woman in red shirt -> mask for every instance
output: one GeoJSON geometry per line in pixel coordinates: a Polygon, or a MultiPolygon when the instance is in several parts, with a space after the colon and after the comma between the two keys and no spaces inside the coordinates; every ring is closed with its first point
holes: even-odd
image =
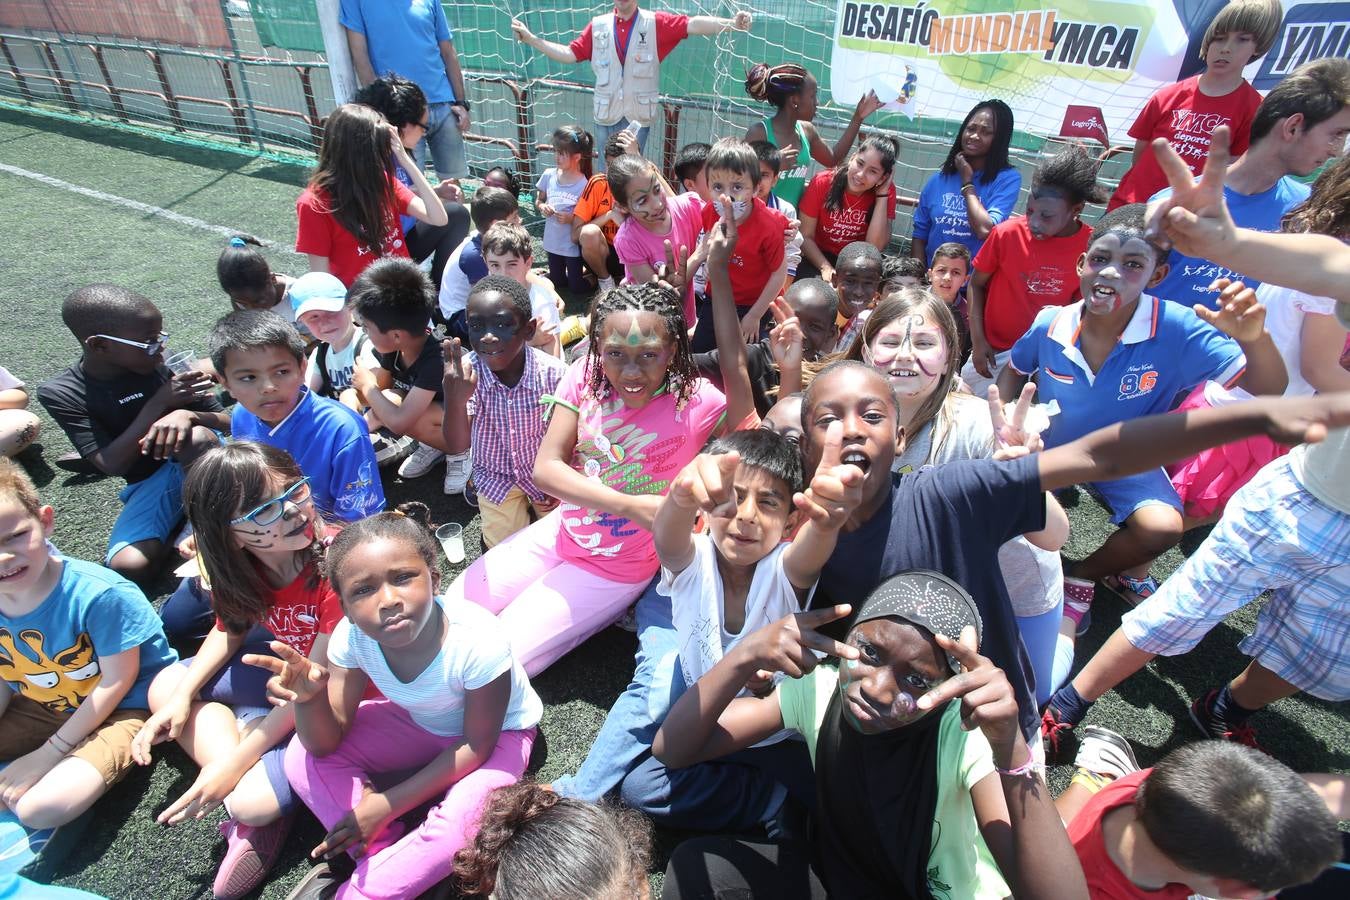
{"type": "Polygon", "coordinates": [[[818,276],[828,282],[832,280],[834,263],[840,250],[849,243],[865,240],[883,251],[889,243],[896,202],[892,173],[898,149],[894,141],[886,137],[872,136],[863,141],[847,162],[831,171],[819,173],[812,179],[803,195],[799,209],[803,259],[796,276],[798,280],[818,276]]]}
{"type": "Polygon", "coordinates": [[[397,130],[372,108],[357,103],[339,106],[327,119],[317,165],[307,187],[297,201],[298,229],[296,251],[308,255],[311,271],[330,272],[348,287],[366,267],[383,256],[409,256],[399,218],[405,214],[434,227],[448,222],[446,209],[402,144],[397,130]],[[395,163],[412,177],[412,192],[396,179],[395,163]]]}

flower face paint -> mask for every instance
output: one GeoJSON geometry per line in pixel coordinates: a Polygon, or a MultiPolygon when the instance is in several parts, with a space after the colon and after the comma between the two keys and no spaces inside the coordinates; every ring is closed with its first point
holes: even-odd
{"type": "Polygon", "coordinates": [[[672,224],[663,187],[653,166],[650,172],[632,179],[627,186],[627,205],[620,204],[644,229],[657,234],[665,235],[670,233],[672,224]]]}
{"type": "Polygon", "coordinates": [[[1154,280],[1158,254],[1156,250],[1138,236],[1108,232],[1092,243],[1080,259],[1078,269],[1085,312],[1090,315],[1106,316],[1135,303],[1144,291],[1154,280]]]}
{"type": "Polygon", "coordinates": [[[675,342],[666,325],[664,318],[657,313],[645,311],[624,311],[609,314],[599,332],[598,349],[606,379],[625,405],[634,409],[643,407],[664,385],[675,350],[675,342]]]}
{"type": "Polygon", "coordinates": [[[864,734],[888,732],[912,723],[928,714],[917,707],[917,699],[936,687],[950,675],[944,656],[929,633],[899,619],[881,618],[862,622],[850,631],[847,642],[859,650],[859,658],[840,668],[838,688],[844,718],[852,727],[864,734]]]}
{"type": "Polygon", "coordinates": [[[887,376],[899,396],[922,400],[938,389],[947,371],[950,353],[940,327],[920,314],[911,314],[889,323],[880,329],[864,349],[864,360],[887,376]]]}

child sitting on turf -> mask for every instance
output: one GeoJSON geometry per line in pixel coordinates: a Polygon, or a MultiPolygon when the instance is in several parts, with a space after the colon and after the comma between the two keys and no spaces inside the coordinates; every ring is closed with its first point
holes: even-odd
{"type": "Polygon", "coordinates": [[[942,243],[933,251],[931,264],[926,276],[932,292],[952,310],[958,327],[959,343],[958,361],[965,360],[970,350],[968,304],[964,289],[969,278],[971,261],[970,249],[964,244],[955,241],[942,243]]]}
{"type": "Polygon", "coordinates": [[[261,251],[262,243],[255,237],[248,235],[234,235],[228,242],[217,261],[217,275],[221,288],[227,293],[234,309],[270,309],[294,321],[294,316],[285,303],[286,294],[295,279],[280,273],[273,273],[267,260],[261,251]]]}
{"type": "Polygon", "coordinates": [[[438,298],[438,310],[445,323],[448,336],[469,340],[463,326],[463,313],[469,291],[473,284],[489,273],[481,251],[483,237],[493,224],[500,221],[519,223],[518,203],[515,194],[501,188],[487,186],[485,178],[485,185],[477,190],[470,206],[470,215],[476,232],[464,239],[452,254],[443,273],[438,298]]]}
{"type": "Polygon", "coordinates": [[[0,565],[5,576],[0,581],[0,771],[0,810],[10,810],[27,829],[47,829],[66,824],[82,814],[129,770],[131,741],[149,714],[147,690],[154,675],[176,659],[154,610],[137,587],[106,568],[59,554],[48,540],[53,530],[54,510],[43,504],[28,476],[10,460],[0,460],[0,565]]]}
{"type": "Polygon", "coordinates": [[[782,154],[778,147],[768,141],[749,141],[760,162],[760,180],[755,194],[770,209],[781,213],[789,221],[791,237],[785,248],[787,259],[787,275],[784,288],[791,285],[801,260],[802,237],[800,233],[796,207],[789,201],[778,196],[776,189],[779,181],[782,163],[782,154]]]}
{"type": "MultiPolygon", "coordinates": [[[[843,525],[861,498],[862,470],[839,462],[844,429],[836,425],[827,436],[827,447],[806,494],[799,449],[768,428],[736,432],[715,441],[677,476],[658,512],[652,529],[662,568],[659,592],[669,596],[685,685],[694,685],[750,634],[804,608],[843,525]],[[692,534],[700,510],[705,518],[706,531],[692,534]]],[[[717,762],[673,771],[651,756],[625,778],[621,793],[625,804],[673,827],[713,831],[747,829],[777,816],[788,790],[806,807],[814,807],[814,782],[806,768],[804,748],[796,742],[781,743],[786,733],[769,734],[729,765],[717,762]]],[[[771,689],[772,680],[754,685],[759,694],[771,689]]]]}
{"type": "MultiPolygon", "coordinates": [[[[597,279],[599,290],[609,290],[615,286],[615,278],[622,278],[623,269],[612,243],[624,218],[622,211],[615,206],[606,171],[592,174],[573,211],[571,239],[581,247],[582,257],[597,279]]],[[[607,169],[619,156],[637,152],[636,136],[625,130],[616,132],[607,139],[602,151],[607,169]]]]}
{"type": "MultiPolygon", "coordinates": [[[[1265,310],[1240,283],[1225,289],[1218,314],[1198,307],[1194,312],[1144,293],[1166,276],[1165,251],[1145,233],[1144,206],[1137,203],[1106,214],[1091,233],[1087,249],[1078,262],[1080,302],[1040,311],[1030,329],[1016,343],[997,384],[1004,401],[1016,398],[1029,377],[1037,374],[1041,401],[1057,408],[1043,437],[1047,447],[1056,447],[1106,425],[1169,410],[1176,397],[1211,379],[1227,386],[1239,385],[1253,394],[1280,394],[1288,381],[1283,363],[1264,325],[1265,310]]],[[[1142,599],[1158,588],[1147,572],[1147,563],[1180,540],[1183,527],[1180,502],[1165,471],[1159,470],[1092,485],[1121,527],[1087,558],[1066,568],[1065,614],[1079,622],[1092,599],[1095,581],[1110,577],[1142,599]]]]}
{"type": "MultiPolygon", "coordinates": [[[[608,170],[609,185],[616,203],[626,217],[615,238],[615,248],[626,269],[627,282],[642,285],[652,280],[667,258],[667,245],[677,264],[677,271],[670,275],[685,285],[683,311],[685,322],[692,326],[695,314],[693,280],[689,275],[688,257],[698,249],[702,232],[703,201],[695,191],[671,196],[654,163],[640,156],[624,155],[613,161],[608,170]]],[[[707,173],[700,167],[699,176],[704,177],[707,173]]]]}
{"type": "Polygon", "coordinates": [[[315,505],[315,483],[284,450],[253,441],[235,441],[206,455],[184,484],[184,503],[195,534],[201,576],[186,578],[161,610],[166,622],[206,618],[206,635],[195,656],[163,671],[150,687],[150,715],[131,746],[134,760],[149,766],[154,744],[175,739],[201,768],[194,783],[158,815],[159,824],[174,825],[224,806],[229,816],[221,828],[227,846],[212,888],[215,898],[233,900],[256,890],[278,857],[294,818],[295,800],[285,775],[283,756],[296,719],[293,707],[269,706],[263,675],[244,660],[244,653],[269,653],[269,639],[322,665],[330,635],[343,614],[336,597],[321,569],[323,550],[331,536],[315,505]]]}
{"type": "Polygon", "coordinates": [[[702,142],[692,142],[681,147],[677,153],[672,170],[678,182],[682,193],[691,193],[698,196],[705,203],[712,202],[712,194],[709,188],[706,170],[706,162],[712,145],[702,142]]]}
{"type": "Polygon", "coordinates": [[[837,256],[832,274],[832,283],[839,297],[838,323],[840,330],[834,352],[846,352],[865,324],[871,310],[879,299],[884,263],[882,254],[874,245],[865,241],[855,241],[842,248],[837,256]]]}
{"type": "Polygon", "coordinates": [[[181,519],[181,489],[184,470],[208,449],[220,444],[215,432],[230,430],[230,419],[212,394],[213,384],[205,373],[171,374],[162,362],[167,339],[160,312],[150,300],[132,291],[105,283],[76,289],[62,304],[62,319],[83,347],[80,360],[38,387],[38,399],[69,438],[76,451],[100,472],[124,477],[128,484],[119,496],[124,506],[112,529],[105,565],[137,582],[153,576],[169,545],[169,539],[181,519]]]}
{"type": "Polygon", "coordinates": [[[336,537],[326,553],[327,574],[347,616],[337,625],[327,648],[328,664],[318,664],[278,641],[271,646],[282,657],[260,656],[248,660],[273,672],[272,696],[294,711],[297,737],[286,752],[286,772],[296,790],[328,832],[310,856],[330,860],[310,871],[294,897],[413,898],[430,890],[452,873],[455,854],[475,837],[479,813],[492,790],[518,781],[528,764],[543,706],[512,651],[511,637],[490,614],[472,604],[450,602],[439,597],[438,549],[424,521],[427,508],[409,503],[405,514],[384,513],[351,525],[336,537]],[[379,699],[363,700],[371,686],[379,691],[379,699]]]}
{"type": "Polygon", "coordinates": [[[1107,757],[1109,764],[1084,767],[1056,803],[1087,879],[1090,896],[1102,900],[1185,900],[1189,897],[1271,897],[1284,889],[1309,882],[1341,858],[1342,844],[1335,816],[1310,782],[1272,757],[1252,749],[1216,741],[1192,742],[1171,752],[1150,769],[1139,770],[1123,737],[1096,727],[1125,747],[1107,757]]]}
{"type": "Polygon", "coordinates": [[[1097,164],[1081,146],[1074,145],[1041,162],[1034,174],[1025,214],[995,225],[973,261],[974,273],[968,286],[971,357],[959,374],[977,397],[983,397],[1007,361],[1013,344],[1025,333],[1042,307],[1064,306],[1077,297],[1078,280],[1074,267],[1087,246],[1091,228],[1079,219],[1086,202],[1101,202],[1105,194],[1097,182],[1097,164]]]}
{"type": "Polygon", "coordinates": [[[906,287],[927,287],[927,276],[922,261],[908,256],[899,257],[883,256],[883,262],[880,295],[883,298],[906,287]]]}
{"type": "Polygon", "coordinates": [[[426,275],[411,261],[390,259],[371,266],[353,284],[347,299],[355,315],[361,320],[378,360],[379,368],[356,367],[352,379],[355,391],[368,408],[364,417],[372,432],[382,427],[395,435],[412,437],[420,446],[399,465],[398,476],[411,479],[423,476],[445,457],[446,462],[445,493],[459,493],[468,479],[468,454],[447,456],[442,435],[443,404],[441,351],[428,328],[435,290],[426,275]]]}
{"type": "Polygon", "coordinates": [[[483,240],[482,250],[490,274],[506,276],[516,281],[527,289],[531,307],[531,317],[535,323],[534,333],[530,339],[531,345],[559,359],[563,355],[559,336],[562,302],[550,280],[532,270],[533,250],[530,234],[521,226],[498,222],[490,228],[483,240]]]}
{"type": "MultiPolygon", "coordinates": [[[[529,345],[538,322],[533,316],[529,294],[518,281],[503,275],[489,275],[471,289],[465,320],[473,353],[466,355],[458,338],[444,343],[443,387],[446,404],[442,438],[452,454],[472,453],[473,475],[482,517],[482,540],[488,549],[554,509],[558,502],[535,486],[532,470],[548,425],[542,413],[543,396],[553,394],[568,367],[560,360],[529,345]]],[[[494,233],[503,226],[495,226],[484,245],[490,256],[494,233]]]]}
{"type": "MultiPolygon", "coordinates": [[[[735,218],[738,234],[736,250],[729,263],[732,290],[744,342],[759,341],[770,303],[781,292],[787,272],[785,245],[789,222],[782,213],[769,209],[757,195],[760,172],[759,160],[752,147],[738,139],[723,139],[714,144],[704,169],[715,201],[704,206],[701,213],[701,231],[708,235],[719,218],[735,218]]],[[[691,340],[691,351],[700,353],[715,346],[710,299],[700,299],[696,307],[697,320],[691,340]]]]}
{"type": "Polygon", "coordinates": [[[357,365],[371,367],[377,364],[367,334],[356,327],[346,303],[347,289],[337,278],[328,273],[310,272],[296,279],[289,292],[290,303],[296,321],[307,327],[318,343],[307,360],[305,381],[310,390],[322,397],[338,400],[358,413],[364,410],[352,386],[352,374],[357,365]]]}
{"type": "Polygon", "coordinates": [[[368,431],[360,415],[339,402],[313,393],[305,384],[305,351],[293,326],[271,311],[245,310],[225,316],[217,322],[207,340],[211,359],[225,386],[237,401],[230,420],[235,439],[257,441],[288,451],[309,479],[316,506],[327,516],[346,521],[358,520],[383,508],[385,500],[368,431]]]}
{"type": "Polygon", "coordinates": [[[40,421],[37,416],[27,410],[29,399],[25,384],[0,365],[0,456],[8,458],[20,453],[36,441],[40,428],[40,421]]]}

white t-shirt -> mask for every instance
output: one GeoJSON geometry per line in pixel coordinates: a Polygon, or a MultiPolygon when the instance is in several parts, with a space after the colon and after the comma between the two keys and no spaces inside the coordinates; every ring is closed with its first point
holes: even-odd
{"type": "Polygon", "coordinates": [[[1309,492],[1324,503],[1345,514],[1350,516],[1350,427],[1331,431],[1325,440],[1316,444],[1302,444],[1294,448],[1289,455],[1292,471],[1309,492]]]}
{"type": "Polygon", "coordinates": [[[510,646],[497,618],[476,604],[465,601],[449,604],[439,597],[435,599],[449,622],[441,651],[412,682],[401,682],[388,667],[381,645],[344,618],[333,631],[328,648],[329,662],[347,669],[362,669],[386,698],[404,708],[418,725],[433,734],[443,737],[462,736],[466,691],[482,688],[505,672],[511,672],[511,693],[502,727],[502,731],[524,730],[539,723],[543,706],[520,664],[513,658],[510,646]]]}
{"type": "MultiPolygon", "coordinates": [[[[1257,290],[1257,297],[1266,307],[1265,325],[1284,362],[1288,377],[1288,383],[1283,397],[1313,396],[1317,391],[1304,378],[1301,371],[1301,352],[1302,330],[1306,314],[1335,315],[1335,300],[1328,297],[1318,297],[1291,289],[1263,283],[1257,290]]],[[[1205,397],[1210,406],[1217,407],[1252,398],[1251,394],[1239,387],[1228,389],[1213,381],[1205,384],[1205,397]]]]}
{"type": "MultiPolygon", "coordinates": [[[[994,448],[994,434],[987,402],[963,395],[951,395],[946,403],[951,423],[939,439],[937,448],[933,447],[934,423],[930,422],[921,432],[909,438],[904,453],[897,457],[892,469],[897,472],[914,471],[927,465],[939,465],[953,460],[990,458],[994,448]]],[[[1063,573],[1060,554],[1037,547],[1020,535],[999,548],[999,563],[1015,615],[1024,618],[1040,615],[1058,606],[1063,597],[1063,573]]]]}
{"type": "MultiPolygon", "coordinates": [[[[362,329],[355,329],[353,338],[341,351],[330,346],[324,357],[324,365],[333,390],[333,397],[351,386],[354,369],[358,364],[364,368],[375,370],[380,367],[368,337],[362,329]]],[[[323,381],[318,369],[318,361],[323,345],[314,348],[309,357],[307,365],[306,384],[315,392],[320,391],[323,381]]]]}
{"type": "Polygon", "coordinates": [[[540,330],[551,333],[556,334],[560,326],[560,316],[557,304],[557,297],[551,285],[536,282],[529,285],[529,291],[531,303],[531,314],[539,323],[540,330]]]}
{"type": "Polygon", "coordinates": [[[438,297],[438,305],[444,317],[448,319],[455,313],[465,309],[469,292],[472,286],[460,265],[460,257],[466,247],[470,245],[475,235],[470,233],[452,252],[443,271],[441,285],[438,297]]]}
{"type": "MultiPolygon", "coordinates": [[[[579,173],[576,180],[569,184],[559,183],[560,173],[556,168],[550,168],[543,173],[536,184],[537,189],[547,194],[545,202],[557,213],[572,213],[589,181],[579,173]]],[[[569,257],[577,257],[581,255],[579,244],[573,242],[571,236],[571,224],[563,224],[551,215],[546,221],[542,241],[543,249],[548,253],[569,257]]]]}
{"type": "Polygon", "coordinates": [[[21,388],[25,387],[24,382],[14,376],[4,367],[0,365],[0,391],[21,388]]]}

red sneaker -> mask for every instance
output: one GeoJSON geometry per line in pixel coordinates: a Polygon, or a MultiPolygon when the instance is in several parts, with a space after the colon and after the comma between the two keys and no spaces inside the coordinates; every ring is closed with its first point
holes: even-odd
{"type": "Polygon", "coordinates": [[[1232,726],[1214,714],[1214,703],[1219,693],[1219,689],[1212,689],[1203,696],[1192,703],[1189,710],[1190,717],[1193,722],[1206,737],[1234,742],[1265,752],[1264,748],[1259,745],[1255,731],[1245,722],[1232,726]]]}

